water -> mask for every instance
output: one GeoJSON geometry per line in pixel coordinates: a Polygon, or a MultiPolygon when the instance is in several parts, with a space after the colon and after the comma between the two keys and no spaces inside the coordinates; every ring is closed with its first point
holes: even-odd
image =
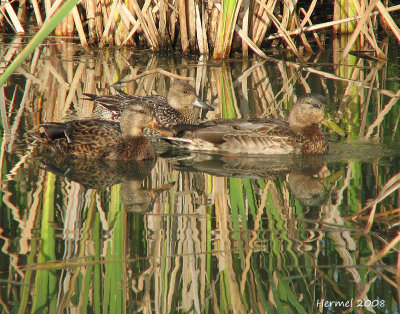
{"type": "MultiPolygon", "coordinates": [[[[399,156],[398,51],[396,43],[382,42],[382,49],[388,53],[388,62],[375,61],[351,55],[340,61],[340,52],[346,43],[336,42],[322,53],[311,55],[306,66],[280,58],[218,61],[176,54],[154,55],[147,51],[107,50],[84,54],[78,45],[64,41],[55,41],[38,49],[20,68],[1,91],[1,111],[2,115],[0,240],[1,300],[2,312],[138,312],[268,312],[289,313],[340,312],[350,307],[354,310],[396,313],[399,305],[398,258],[399,156]],[[330,152],[323,156],[292,156],[250,157],[187,152],[164,145],[159,148],[161,155],[155,163],[123,163],[60,161],[30,155],[29,131],[42,122],[89,117],[94,109],[92,102],[82,100],[84,92],[102,94],[114,92],[110,85],[120,80],[131,81],[124,85],[125,92],[138,95],[166,94],[172,81],[161,69],[175,75],[192,78],[201,99],[215,106],[216,110],[207,114],[208,118],[286,117],[296,96],[310,91],[328,96],[328,110],[350,135],[345,139],[329,134],[330,152]]],[[[2,44],[2,54],[8,52],[12,43],[2,44]]]]}

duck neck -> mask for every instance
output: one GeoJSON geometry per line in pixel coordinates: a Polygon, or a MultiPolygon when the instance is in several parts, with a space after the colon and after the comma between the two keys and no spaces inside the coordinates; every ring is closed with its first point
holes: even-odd
{"type": "Polygon", "coordinates": [[[122,134],[124,138],[129,138],[138,137],[142,135],[142,129],[137,127],[131,127],[128,129],[122,128],[122,134]]]}
{"type": "Polygon", "coordinates": [[[302,138],[303,145],[302,150],[303,154],[324,153],[328,148],[328,144],[323,134],[318,125],[314,124],[303,128],[298,133],[302,138]]]}
{"type": "Polygon", "coordinates": [[[193,124],[198,122],[200,115],[201,108],[197,107],[193,107],[191,108],[186,108],[178,110],[177,110],[181,115],[184,121],[184,123],[189,124],[193,124]]]}

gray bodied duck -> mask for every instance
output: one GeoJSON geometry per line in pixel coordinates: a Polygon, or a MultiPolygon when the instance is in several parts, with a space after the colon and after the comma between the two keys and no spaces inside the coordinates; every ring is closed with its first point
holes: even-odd
{"type": "Polygon", "coordinates": [[[308,94],[300,97],[294,105],[287,121],[268,119],[254,119],[242,120],[238,119],[224,120],[212,120],[195,125],[179,125],[171,132],[156,123],[152,123],[151,128],[164,135],[165,140],[176,145],[184,146],[191,150],[200,151],[216,151],[237,154],[257,154],[261,155],[276,154],[321,154],[327,151],[328,143],[319,127],[320,122],[342,135],[346,135],[335,122],[325,119],[323,110],[325,99],[319,94],[308,94]]]}
{"type": "Polygon", "coordinates": [[[141,105],[133,105],[125,108],[121,115],[120,123],[113,121],[108,121],[99,119],[75,120],[63,123],[51,122],[40,125],[37,132],[32,133],[33,137],[39,142],[39,149],[42,153],[48,151],[60,156],[66,157],[71,155],[80,158],[99,158],[109,160],[140,160],[153,159],[157,157],[156,151],[153,146],[143,134],[143,129],[151,123],[154,116],[151,108],[141,105]]]}
{"type": "Polygon", "coordinates": [[[141,104],[152,107],[154,111],[154,115],[159,125],[168,129],[180,124],[195,124],[199,122],[201,108],[210,111],[214,110],[214,108],[206,104],[198,99],[194,88],[186,82],[178,81],[171,86],[166,98],[158,95],[152,96],[140,96],[124,94],[110,95],[104,95],[100,96],[92,94],[83,94],[99,105],[97,112],[100,118],[108,120],[119,121],[122,111],[128,107],[137,104],[141,104]]]}

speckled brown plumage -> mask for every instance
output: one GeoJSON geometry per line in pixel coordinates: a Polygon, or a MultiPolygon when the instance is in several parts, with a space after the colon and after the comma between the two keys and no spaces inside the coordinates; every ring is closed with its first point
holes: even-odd
{"type": "MultiPolygon", "coordinates": [[[[320,95],[309,94],[298,99],[291,112],[289,117],[288,122],[284,121],[268,119],[259,119],[241,120],[237,119],[225,120],[214,120],[205,122],[195,126],[181,125],[174,128],[174,136],[168,136],[164,139],[175,144],[184,146],[192,150],[220,151],[239,154],[320,154],[325,152],[328,148],[328,144],[323,134],[319,128],[319,124],[323,119],[323,103],[320,95]]],[[[155,128],[162,132],[164,131],[156,125],[155,128]]]]}
{"type": "Polygon", "coordinates": [[[156,158],[156,153],[154,148],[150,142],[143,135],[143,128],[147,126],[151,121],[153,117],[152,110],[139,105],[127,107],[122,114],[121,119],[121,123],[97,119],[85,120],[75,120],[64,123],[47,123],[40,126],[38,131],[32,134],[38,140],[41,145],[40,150],[49,150],[59,155],[71,155],[82,158],[97,158],[111,160],[142,160],[156,158]]]}
{"type": "Polygon", "coordinates": [[[214,110],[212,107],[198,100],[195,90],[191,85],[185,82],[179,81],[172,85],[168,93],[167,98],[160,96],[141,96],[122,94],[117,95],[99,96],[91,94],[84,94],[99,105],[94,114],[104,119],[115,121],[119,121],[121,113],[127,107],[137,104],[141,104],[153,108],[155,117],[160,125],[166,128],[171,128],[179,124],[195,124],[199,122],[201,108],[208,110],[214,110]]]}

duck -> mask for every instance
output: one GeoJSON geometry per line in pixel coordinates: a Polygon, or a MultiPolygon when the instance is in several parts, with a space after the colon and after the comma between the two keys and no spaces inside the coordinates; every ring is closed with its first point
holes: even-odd
{"type": "Polygon", "coordinates": [[[38,127],[38,131],[32,133],[32,135],[40,145],[38,145],[41,153],[49,152],[54,153],[59,156],[72,156],[80,158],[91,159],[120,160],[124,161],[133,160],[140,160],[155,159],[157,156],[155,149],[148,139],[143,134],[143,129],[149,125],[154,117],[152,109],[141,105],[133,105],[125,108],[121,115],[120,123],[118,122],[99,119],[94,119],[74,120],[63,123],[55,122],[51,122],[43,124],[38,127]]]}
{"type": "Polygon", "coordinates": [[[323,110],[325,101],[324,96],[317,94],[307,94],[299,97],[293,106],[287,121],[270,119],[237,119],[211,120],[195,125],[179,125],[171,131],[164,128],[153,121],[150,127],[163,135],[163,139],[172,144],[182,146],[194,151],[205,151],[222,152],[232,154],[263,155],[292,154],[324,154],[328,149],[328,144],[320,127],[321,123],[342,135],[346,134],[333,120],[325,119],[323,110]]]}
{"type": "Polygon", "coordinates": [[[171,87],[166,97],[158,95],[150,96],[145,96],[129,95],[124,93],[113,95],[99,95],[84,93],[85,96],[89,97],[88,99],[93,101],[99,105],[96,114],[103,119],[115,121],[119,121],[122,111],[128,107],[139,103],[144,105],[153,107],[155,118],[162,127],[167,128],[171,128],[177,125],[184,124],[197,124],[199,121],[201,108],[213,112],[213,107],[199,100],[197,96],[194,87],[188,83],[183,81],[176,81],[171,87]]]}

